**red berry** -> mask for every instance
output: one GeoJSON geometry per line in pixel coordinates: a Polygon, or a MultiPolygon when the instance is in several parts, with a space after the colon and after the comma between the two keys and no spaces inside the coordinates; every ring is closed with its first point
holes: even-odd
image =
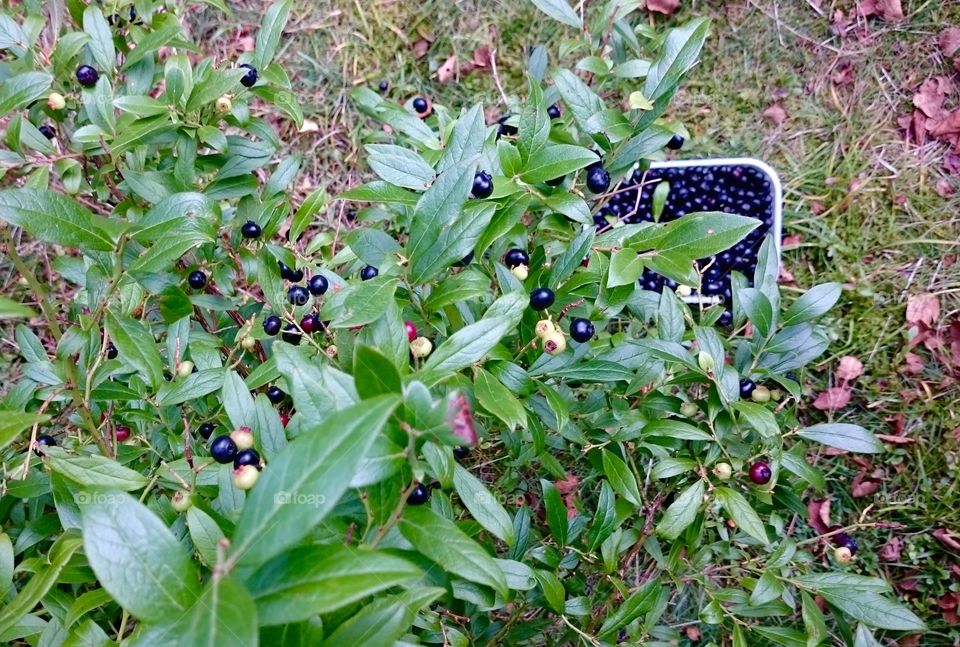
{"type": "Polygon", "coordinates": [[[416,325],[411,321],[407,320],[404,323],[408,341],[412,342],[418,336],[417,331],[416,325]]]}
{"type": "Polygon", "coordinates": [[[767,484],[771,480],[772,474],[772,470],[766,461],[757,461],[750,466],[749,471],[749,478],[754,484],[761,485],[767,484]]]}
{"type": "Polygon", "coordinates": [[[123,442],[129,439],[131,432],[130,428],[126,426],[122,425],[118,425],[115,429],[115,437],[118,442],[123,442]]]}
{"type": "Polygon", "coordinates": [[[281,412],[280,415],[281,422],[284,428],[287,426],[290,420],[290,416],[288,412],[281,412]]]}

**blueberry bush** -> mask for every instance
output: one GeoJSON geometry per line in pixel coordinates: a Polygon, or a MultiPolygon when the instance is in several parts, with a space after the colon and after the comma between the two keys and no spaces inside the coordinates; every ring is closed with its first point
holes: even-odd
{"type": "MultiPolygon", "coordinates": [[[[804,494],[824,488],[824,475],[806,459],[814,442],[853,452],[883,451],[871,433],[855,424],[803,424],[801,374],[829,345],[815,321],[839,301],[841,286],[827,283],[782,302],[775,241],[758,233],[763,218],[701,209],[664,212],[678,189],[650,180],[649,161],[683,145],[684,129],[664,116],[682,78],[695,65],[710,26],[701,19],[659,33],[637,18],[637,1],[591,6],[586,20],[561,0],[533,2],[572,34],[557,54],[533,47],[523,102],[488,126],[482,104],[453,110],[416,95],[401,105],[362,87],[351,98],[367,119],[366,163],[377,178],[331,199],[321,188],[296,205],[290,195],[301,165],[280,140],[281,126],[304,119],[288,77],[275,59],[290,9],[289,0],[269,6],[251,52],[234,61],[213,61],[186,39],[176,5],[145,0],[96,3],[26,1],[0,16],[0,106],[7,148],[1,152],[0,237],[23,286],[0,301],[21,359],[0,401],[0,640],[33,645],[430,645],[676,644],[696,637],[714,645],[874,644],[873,632],[921,631],[922,621],[896,602],[886,581],[857,574],[857,543],[849,526],[818,536],[804,525],[804,494]],[[650,209],[636,208],[649,185],[650,209]],[[576,67],[551,69],[551,57],[576,67]]],[[[731,181],[732,200],[750,198],[731,181]]]]}

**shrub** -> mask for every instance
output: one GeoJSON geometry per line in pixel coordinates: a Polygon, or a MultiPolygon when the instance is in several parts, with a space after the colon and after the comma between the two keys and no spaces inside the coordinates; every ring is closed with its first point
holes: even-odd
{"type": "MultiPolygon", "coordinates": [[[[803,398],[798,373],[825,350],[828,340],[813,322],[839,299],[839,285],[818,285],[782,309],[773,241],[763,243],[754,277],[734,276],[733,327],[715,328],[724,306],[688,305],[669,288],[658,294],[636,284],[644,267],[698,287],[705,259],[749,236],[757,220],[719,213],[694,214],[671,222],[593,224],[592,213],[620,182],[685,131],[662,118],[682,76],[695,64],[709,27],[703,19],[660,33],[630,22],[634,12],[615,3],[597,11],[588,29],[562,1],[535,0],[548,14],[579,30],[563,54],[582,56],[576,68],[547,74],[547,52],[533,49],[525,100],[512,117],[488,127],[480,104],[456,112],[434,102],[420,113],[361,88],[353,96],[359,110],[390,127],[368,131],[368,162],[379,178],[339,197],[360,204],[359,227],[331,235],[322,219],[328,200],[320,189],[294,208],[288,195],[301,163],[285,153],[271,117],[303,120],[287,76],[275,59],[290,1],[269,7],[252,53],[234,61],[199,60],[176,15],[155,2],[118,3],[116,16],[72,1],[62,21],[49,21],[33,2],[17,18],[0,15],[0,112],[6,116],[5,180],[16,187],[0,192],[1,232],[12,262],[42,310],[39,327],[16,326],[21,375],[0,402],[0,448],[4,467],[0,511],[0,634],[6,641],[156,644],[610,644],[624,640],[675,645],[685,627],[723,644],[817,644],[830,638],[869,640],[868,627],[919,631],[921,621],[890,598],[888,584],[825,558],[825,541],[804,530],[804,490],[824,488],[824,475],[806,460],[806,439],[853,451],[881,451],[872,434],[854,424],[801,425],[796,408],[803,398]],[[19,230],[53,247],[50,268],[17,253],[19,230]],[[783,392],[782,399],[751,396],[749,379],[783,392]]],[[[30,317],[30,308],[4,298],[4,317],[30,317]]]]}

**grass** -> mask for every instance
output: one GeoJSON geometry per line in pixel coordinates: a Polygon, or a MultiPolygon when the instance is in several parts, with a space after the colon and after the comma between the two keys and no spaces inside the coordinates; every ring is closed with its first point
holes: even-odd
{"type": "MultiPolygon", "coordinates": [[[[960,312],[960,275],[949,265],[960,244],[960,196],[941,197],[934,189],[947,151],[942,144],[908,145],[896,124],[896,117],[909,111],[915,87],[928,76],[949,73],[949,64],[939,55],[935,37],[945,23],[960,23],[960,5],[931,1],[904,2],[907,20],[897,24],[859,20],[842,39],[832,32],[830,18],[838,10],[850,13],[852,2],[751,0],[733,2],[692,2],[674,20],[708,13],[714,20],[713,33],[702,60],[681,93],[672,116],[684,120],[693,136],[685,157],[755,155],[777,167],[785,184],[785,233],[797,237],[785,250],[784,264],[796,279],[787,290],[835,279],[845,284],[844,298],[831,323],[834,342],[809,388],[811,397],[829,382],[838,357],[851,354],[864,361],[865,373],[855,384],[853,403],[832,417],[857,422],[881,433],[893,433],[891,421],[899,414],[911,443],[896,447],[885,464],[822,456],[821,465],[829,474],[833,521],[862,524],[860,570],[890,577],[932,627],[925,644],[954,643],[960,636],[942,617],[936,599],[960,586],[950,566],[957,556],[931,535],[937,527],[959,531],[957,441],[949,432],[960,426],[960,381],[921,348],[926,367],[918,376],[901,371],[909,347],[904,305],[911,294],[933,292],[941,301],[941,327],[960,312]],[[870,496],[853,498],[849,482],[860,471],[876,469],[881,488],[870,496]],[[880,562],[880,547],[896,536],[906,540],[899,560],[880,562]],[[782,106],[788,116],[780,125],[761,116],[774,103],[782,106]]],[[[495,48],[498,73],[505,89],[522,88],[526,47],[568,38],[524,2],[326,0],[298,5],[284,56],[307,112],[319,131],[298,137],[311,162],[309,186],[324,185],[333,193],[357,182],[364,173],[360,158],[362,124],[347,98],[353,86],[388,80],[392,99],[403,100],[418,92],[453,108],[481,100],[496,113],[505,110],[494,77],[487,71],[473,72],[456,83],[440,84],[433,76],[450,53],[468,61],[481,44],[495,48]],[[428,53],[418,59],[413,53],[416,41],[432,40],[428,53]]],[[[236,28],[211,18],[197,18],[198,35],[213,43],[236,28]]],[[[239,23],[255,23],[257,7],[237,13],[239,23]]]]}

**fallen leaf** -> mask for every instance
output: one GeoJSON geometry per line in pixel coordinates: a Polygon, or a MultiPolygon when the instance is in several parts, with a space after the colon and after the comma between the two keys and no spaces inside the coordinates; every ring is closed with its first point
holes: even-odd
{"type": "Polygon", "coordinates": [[[951,57],[960,49],[960,27],[949,27],[940,33],[938,41],[944,56],[951,57]]]}
{"type": "Polygon", "coordinates": [[[802,234],[793,234],[786,236],[782,239],[782,243],[783,247],[787,248],[800,245],[803,240],[802,234]]]}
{"type": "Polygon", "coordinates": [[[671,14],[679,7],[679,0],[646,0],[646,7],[649,11],[661,13],[667,15],[671,14]]]}
{"type": "Polygon", "coordinates": [[[577,498],[577,494],[580,482],[576,475],[571,472],[568,472],[565,479],[556,482],[555,486],[563,498],[567,512],[568,518],[574,518],[579,514],[576,506],[577,498]]]}
{"type": "Polygon", "coordinates": [[[696,626],[687,626],[684,631],[686,636],[690,641],[694,642],[698,642],[701,638],[701,633],[700,629],[696,626]]]}
{"type": "Polygon", "coordinates": [[[951,550],[960,551],[960,539],[945,528],[939,528],[932,533],[934,538],[941,542],[945,546],[951,550]]]}
{"type": "Polygon", "coordinates": [[[940,308],[938,296],[931,294],[917,294],[909,296],[906,312],[906,321],[910,324],[916,324],[921,323],[931,326],[939,319],[940,313],[940,308]]]}
{"type": "Polygon", "coordinates": [[[830,499],[822,499],[820,500],[810,500],[807,505],[808,517],[807,521],[818,533],[823,534],[827,532],[830,525],[830,499]]]}
{"type": "Polygon", "coordinates": [[[300,133],[309,132],[315,132],[319,131],[319,127],[318,123],[309,119],[304,119],[303,124],[299,130],[300,133]]]}
{"type": "Polygon", "coordinates": [[[940,115],[946,96],[953,90],[953,83],[947,77],[941,76],[926,79],[920,86],[913,98],[913,104],[927,116],[932,118],[940,115]]]}
{"type": "Polygon", "coordinates": [[[795,283],[795,277],[785,266],[781,265],[780,270],[779,277],[781,283],[790,284],[795,283]]]}
{"type": "Polygon", "coordinates": [[[454,80],[457,62],[457,56],[453,54],[437,69],[436,76],[441,83],[446,83],[454,80]]]}
{"type": "Polygon", "coordinates": [[[424,57],[427,53],[429,49],[430,45],[430,41],[424,39],[420,39],[415,41],[413,45],[413,51],[414,57],[418,59],[424,57]]]}
{"type": "Polygon", "coordinates": [[[492,58],[492,49],[487,45],[481,45],[475,49],[472,61],[474,66],[483,68],[490,67],[492,58]]]}
{"type": "Polygon", "coordinates": [[[950,592],[941,597],[938,601],[938,605],[942,612],[944,620],[950,624],[957,624],[960,619],[957,612],[957,608],[960,603],[960,593],[954,592],[950,592]]]}
{"type": "Polygon", "coordinates": [[[910,374],[918,374],[923,372],[924,368],[924,360],[918,355],[909,351],[904,357],[904,363],[903,372],[910,374]]]}
{"type": "Polygon", "coordinates": [[[941,178],[934,183],[934,191],[941,197],[948,197],[956,193],[954,188],[947,179],[941,178]]]}
{"type": "Polygon", "coordinates": [[[785,122],[788,117],[788,114],[782,106],[778,104],[774,104],[763,111],[762,115],[776,125],[780,125],[785,122]]]}
{"type": "Polygon", "coordinates": [[[946,172],[952,175],[960,175],[960,154],[949,152],[944,158],[943,167],[946,172]]]}
{"type": "Polygon", "coordinates": [[[960,319],[954,319],[950,325],[950,331],[951,341],[950,343],[952,363],[956,366],[960,367],[960,319]]]}
{"type": "Polygon", "coordinates": [[[839,378],[846,381],[853,381],[863,373],[863,365],[861,361],[855,357],[851,356],[845,356],[840,359],[836,374],[839,378]]]}
{"type": "Polygon", "coordinates": [[[870,17],[875,15],[888,22],[894,22],[904,20],[904,14],[902,9],[901,0],[862,0],[856,4],[858,12],[864,17],[870,17]]]}
{"type": "Polygon", "coordinates": [[[915,443],[916,439],[897,435],[879,434],[874,434],[877,438],[884,442],[895,445],[903,445],[915,443]]]}
{"type": "Polygon", "coordinates": [[[831,387],[819,394],[813,403],[813,407],[821,411],[836,411],[846,406],[850,402],[851,396],[851,389],[845,385],[843,386],[831,387]]]}
{"type": "Polygon", "coordinates": [[[880,489],[880,481],[874,478],[874,473],[868,474],[865,472],[861,472],[856,475],[851,483],[851,493],[854,498],[860,498],[872,495],[880,489]]]}
{"type": "Polygon", "coordinates": [[[900,537],[892,537],[881,549],[879,552],[879,558],[881,561],[892,562],[896,562],[900,560],[905,541],[900,537]]]}
{"type": "Polygon", "coordinates": [[[836,85],[848,85],[854,82],[855,76],[855,67],[851,61],[847,60],[839,63],[836,70],[831,77],[832,82],[836,85]]]}

